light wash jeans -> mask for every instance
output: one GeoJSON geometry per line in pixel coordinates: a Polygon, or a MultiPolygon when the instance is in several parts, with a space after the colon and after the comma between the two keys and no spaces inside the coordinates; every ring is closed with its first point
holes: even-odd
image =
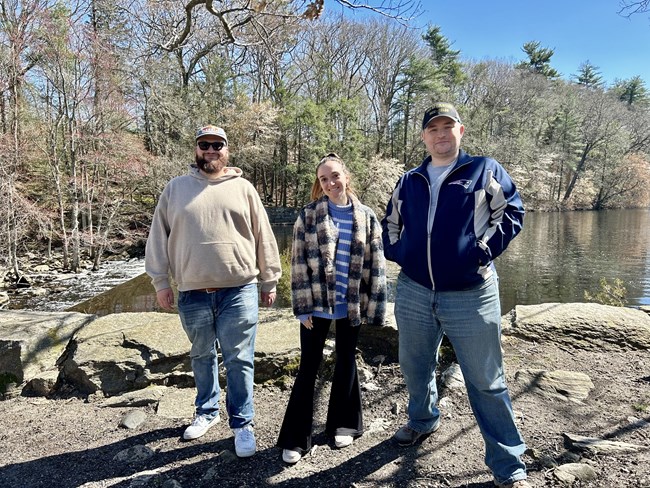
{"type": "Polygon", "coordinates": [[[220,394],[218,374],[217,343],[220,348],[226,373],[227,385],[226,405],[230,428],[240,428],[252,422],[254,415],[253,397],[254,349],[258,319],[258,295],[256,283],[240,287],[226,288],[217,292],[209,293],[198,291],[179,292],[178,307],[181,323],[191,343],[190,357],[197,393],[195,403],[197,415],[207,415],[213,417],[218,414],[220,394]]]}
{"type": "Polygon", "coordinates": [[[399,334],[399,362],[409,393],[408,424],[413,430],[425,433],[431,431],[439,421],[440,413],[436,405],[438,397],[435,373],[439,349],[444,333],[449,338],[464,376],[469,401],[486,446],[485,461],[498,482],[507,483],[526,478],[525,466],[519,457],[524,453],[526,446],[516,426],[509,395],[504,376],[500,337],[501,308],[495,275],[474,289],[459,291],[432,291],[410,279],[403,272],[398,276],[395,304],[395,313],[399,334]]]}

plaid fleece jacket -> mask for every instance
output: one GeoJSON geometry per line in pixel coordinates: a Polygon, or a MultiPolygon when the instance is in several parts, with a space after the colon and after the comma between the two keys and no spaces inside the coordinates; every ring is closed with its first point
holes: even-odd
{"type": "MultiPolygon", "coordinates": [[[[328,197],[322,197],[303,208],[294,226],[292,252],[291,278],[293,311],[296,316],[308,314],[318,311],[333,313],[336,296],[336,269],[335,262],[338,231],[328,211],[328,197]]],[[[352,196],[353,221],[347,294],[348,315],[351,325],[356,326],[365,323],[376,325],[383,325],[385,316],[386,300],[386,280],[381,227],[373,211],[352,196]]]]}

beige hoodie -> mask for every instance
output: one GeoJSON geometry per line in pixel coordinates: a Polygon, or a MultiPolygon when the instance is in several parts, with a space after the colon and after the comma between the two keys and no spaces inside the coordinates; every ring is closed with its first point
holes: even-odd
{"type": "Polygon", "coordinates": [[[163,190],[154,214],[146,246],[145,269],[157,291],[170,287],[169,274],[173,277],[179,291],[207,288],[225,288],[260,282],[263,292],[273,291],[282,272],[276,241],[265,210],[256,189],[243,178],[241,168],[227,167],[223,176],[213,180],[207,178],[192,166],[189,173],[172,179],[163,190]]]}

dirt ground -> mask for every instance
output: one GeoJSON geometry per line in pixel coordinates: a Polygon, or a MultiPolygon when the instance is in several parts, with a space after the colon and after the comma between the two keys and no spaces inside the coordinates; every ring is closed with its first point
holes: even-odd
{"type": "MultiPolygon", "coordinates": [[[[417,446],[399,449],[390,438],[405,421],[406,392],[397,363],[377,365],[372,358],[363,358],[375,376],[370,382],[380,388],[363,391],[365,434],[346,449],[337,449],[323,434],[328,385],[324,380],[318,395],[315,425],[315,449],[294,466],[286,466],[275,443],[290,392],[274,386],[255,386],[257,455],[243,460],[234,456],[233,437],[224,419],[200,439],[185,443],[181,438],[186,421],[165,419],[146,407],[147,419],[137,430],[118,427],[122,418],[131,408],[103,408],[78,398],[54,399],[16,397],[0,402],[0,487],[46,487],[260,487],[264,486],[377,488],[382,487],[452,487],[491,488],[493,479],[483,462],[483,444],[463,390],[441,390],[442,425],[439,431],[417,446]],[[154,455],[145,461],[124,462],[114,459],[119,452],[140,444],[152,449],[154,455]]],[[[573,485],[583,487],[650,487],[650,358],[647,351],[604,353],[561,349],[505,337],[506,368],[517,421],[530,449],[525,458],[533,487],[559,486],[550,464],[581,461],[593,466],[598,479],[573,485]],[[515,379],[515,373],[522,368],[579,371],[589,374],[595,387],[582,405],[543,397],[515,379]],[[564,445],[563,432],[631,443],[646,448],[637,452],[591,455],[567,450],[564,445]]]]}

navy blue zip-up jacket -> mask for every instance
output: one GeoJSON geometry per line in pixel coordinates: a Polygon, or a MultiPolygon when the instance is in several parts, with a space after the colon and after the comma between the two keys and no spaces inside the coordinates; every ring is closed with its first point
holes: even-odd
{"type": "Polygon", "coordinates": [[[525,212],[520,197],[512,180],[504,168],[494,159],[469,155],[461,150],[456,163],[441,185],[432,229],[427,228],[430,197],[430,188],[427,167],[431,160],[429,155],[420,166],[405,173],[398,182],[387,207],[386,215],[382,221],[384,251],[386,259],[397,262],[408,277],[425,287],[442,291],[463,290],[473,288],[489,277],[493,271],[492,261],[504,252],[511,240],[521,231],[525,212]]]}

